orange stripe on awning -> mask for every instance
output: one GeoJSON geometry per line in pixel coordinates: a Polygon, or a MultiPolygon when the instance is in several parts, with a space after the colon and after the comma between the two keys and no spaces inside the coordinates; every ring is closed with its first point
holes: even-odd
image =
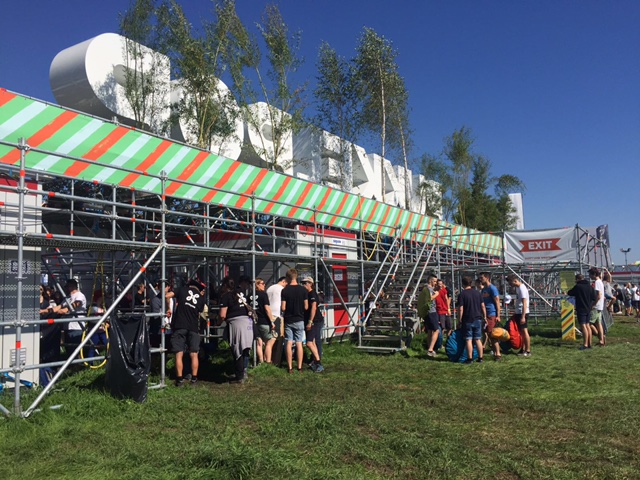
{"type": "Polygon", "coordinates": [[[294,202],[297,206],[292,208],[289,213],[289,217],[293,217],[296,212],[301,204],[307,196],[309,192],[314,185],[313,183],[309,182],[308,182],[302,193],[298,198],[298,200],[294,202]]]}
{"type": "Polygon", "coordinates": [[[407,220],[407,224],[403,230],[402,233],[402,237],[405,237],[411,227],[412,222],[414,215],[413,211],[412,213],[411,211],[407,220]]]}
{"type": "Polygon", "coordinates": [[[204,152],[200,152],[178,176],[177,181],[173,182],[167,187],[166,192],[167,195],[172,195],[183,185],[182,181],[188,180],[195,171],[195,170],[201,166],[205,159],[209,157],[209,152],[202,151],[204,152]]]}
{"type": "MultiPolygon", "coordinates": [[[[145,158],[135,169],[144,172],[146,172],[150,166],[152,166],[158,159],[173,143],[164,139],[150,155],[145,158]]],[[[141,174],[135,173],[129,173],[120,183],[121,186],[130,186],[141,174]]]]}
{"type": "Polygon", "coordinates": [[[249,198],[249,195],[253,195],[256,189],[262,180],[266,175],[269,171],[266,169],[261,169],[255,179],[251,183],[246,192],[246,195],[241,196],[236,204],[236,208],[241,208],[246,202],[249,198]]]}
{"type": "Polygon", "coordinates": [[[354,222],[358,220],[358,216],[362,207],[363,199],[362,197],[359,197],[357,206],[352,219],[347,223],[346,228],[349,229],[353,223],[354,222]]]}
{"type": "Polygon", "coordinates": [[[265,212],[268,213],[273,209],[276,203],[280,198],[286,189],[286,188],[292,179],[292,177],[286,176],[281,186],[276,193],[273,198],[273,202],[270,202],[265,209],[265,212]]]}
{"type": "Polygon", "coordinates": [[[370,213],[365,222],[364,228],[367,228],[370,224],[369,222],[374,218],[376,210],[380,204],[379,202],[374,202],[373,207],[370,213]]]}
{"type": "Polygon", "coordinates": [[[240,162],[236,161],[232,161],[231,164],[225,173],[221,178],[214,186],[205,196],[203,199],[203,202],[210,202],[212,198],[213,198],[220,188],[226,184],[237,169],[241,164],[240,162]]]}
{"type": "MultiPolygon", "coordinates": [[[[69,111],[64,111],[51,122],[27,140],[27,144],[32,147],[38,146],[49,138],[63,127],[74,118],[78,116],[77,113],[69,111]]],[[[20,151],[16,149],[11,151],[0,160],[1,163],[8,164],[14,164],[20,160],[20,151]]]]}
{"type": "Polygon", "coordinates": [[[347,194],[343,193],[342,196],[343,197],[337,209],[333,215],[334,215],[331,219],[329,223],[330,225],[334,225],[338,218],[336,215],[340,214],[346,202],[348,197],[347,194]]]}
{"type": "Polygon", "coordinates": [[[0,107],[4,105],[16,97],[16,95],[9,92],[5,89],[0,89],[0,107]]]}
{"type": "MultiPolygon", "coordinates": [[[[82,156],[85,160],[94,161],[96,160],[106,152],[130,131],[128,128],[122,127],[117,127],[100,142],[94,146],[91,150],[82,156]]],[[[76,177],[86,169],[89,165],[88,163],[76,161],[63,174],[73,177],[76,177]]]]}

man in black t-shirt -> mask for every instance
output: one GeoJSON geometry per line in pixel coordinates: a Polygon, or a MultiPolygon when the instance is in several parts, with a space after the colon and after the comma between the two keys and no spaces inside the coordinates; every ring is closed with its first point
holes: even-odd
{"type": "Polygon", "coordinates": [[[308,302],[309,308],[306,312],[305,319],[306,341],[306,345],[312,353],[312,358],[311,368],[314,372],[319,373],[323,372],[324,368],[321,363],[320,352],[316,340],[321,334],[321,329],[324,321],[318,300],[318,295],[314,288],[314,281],[312,277],[305,277],[302,281],[302,285],[308,292],[308,302]]]}
{"type": "Polygon", "coordinates": [[[256,322],[257,355],[259,363],[265,362],[271,363],[272,348],[276,340],[274,319],[271,311],[269,298],[266,292],[266,288],[265,281],[259,277],[255,281],[255,287],[256,291],[255,298],[252,298],[252,305],[257,317],[256,322]]]}
{"type": "Polygon", "coordinates": [[[189,281],[187,286],[179,288],[174,292],[168,292],[166,298],[175,297],[177,304],[175,312],[172,318],[172,334],[171,341],[172,349],[176,355],[176,386],[184,386],[183,369],[183,357],[186,345],[188,345],[191,363],[191,376],[189,380],[193,384],[197,383],[198,366],[198,355],[200,340],[198,329],[199,323],[199,315],[203,311],[205,303],[205,285],[194,279],[189,281]]]}
{"type": "Polygon", "coordinates": [[[480,291],[472,288],[474,282],[471,277],[466,276],[461,279],[463,289],[458,296],[458,309],[464,335],[468,357],[465,363],[469,364],[473,362],[473,342],[475,342],[478,352],[478,362],[482,363],[483,359],[482,329],[487,316],[484,302],[480,291]]]}
{"type": "Polygon", "coordinates": [[[286,276],[288,285],[282,290],[281,297],[282,301],[281,312],[283,316],[285,324],[286,355],[288,365],[289,373],[293,373],[293,360],[292,343],[295,342],[296,346],[296,353],[297,367],[298,371],[302,371],[303,357],[303,350],[302,343],[305,335],[304,325],[305,311],[308,310],[308,293],[306,289],[297,282],[298,273],[296,269],[292,268],[287,271],[286,276]]]}

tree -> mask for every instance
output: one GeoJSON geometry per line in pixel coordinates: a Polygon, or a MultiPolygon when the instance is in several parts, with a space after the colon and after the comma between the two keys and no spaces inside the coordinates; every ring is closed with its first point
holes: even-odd
{"type": "Polygon", "coordinates": [[[401,103],[399,97],[404,93],[401,87],[404,83],[399,75],[396,60],[397,54],[390,41],[378,35],[373,29],[365,27],[356,49],[357,53],[354,62],[356,67],[357,77],[363,97],[361,117],[363,126],[373,134],[379,136],[381,148],[381,199],[385,202],[386,182],[384,165],[389,129],[389,117],[391,113],[391,105],[401,103]]]}
{"type": "Polygon", "coordinates": [[[236,121],[240,114],[238,107],[230,91],[221,83],[220,78],[227,68],[224,62],[229,44],[229,29],[230,19],[235,13],[235,4],[230,1],[223,1],[215,4],[215,21],[205,22],[200,35],[195,34],[180,5],[174,0],[164,2],[160,10],[159,19],[165,30],[165,48],[170,52],[174,77],[180,78],[179,83],[183,93],[174,105],[174,116],[188,126],[188,134],[195,139],[198,146],[205,149],[219,148],[234,135],[236,121]]]}
{"type": "Polygon", "coordinates": [[[507,174],[497,177],[491,177],[491,160],[473,152],[474,141],[469,128],[463,126],[445,139],[445,145],[439,157],[426,155],[422,158],[422,172],[426,179],[438,182],[440,199],[423,182],[420,192],[426,206],[427,213],[432,214],[441,206],[444,218],[455,223],[483,231],[499,231],[512,228],[515,224],[514,209],[509,198],[509,193],[525,190],[524,184],[518,177],[507,174]],[[493,187],[494,194],[489,193],[493,187]]]}
{"type": "Polygon", "coordinates": [[[398,76],[396,80],[397,84],[393,89],[396,93],[391,102],[391,145],[396,147],[400,152],[403,161],[404,171],[405,208],[410,209],[411,205],[411,197],[409,171],[409,150],[412,145],[411,138],[412,133],[409,126],[409,106],[408,94],[403,79],[398,76]]]}
{"type": "Polygon", "coordinates": [[[168,119],[162,114],[169,109],[169,60],[161,51],[161,45],[156,18],[156,6],[154,0],[133,0],[125,13],[120,15],[120,32],[125,39],[123,47],[123,55],[125,59],[124,78],[124,94],[132,111],[136,128],[149,130],[158,134],[165,133],[168,128],[168,119]]]}
{"type": "Polygon", "coordinates": [[[352,187],[352,177],[351,143],[356,141],[359,128],[358,118],[359,114],[360,97],[353,64],[338,55],[334,49],[327,43],[323,42],[319,49],[317,64],[318,73],[317,77],[317,84],[314,92],[316,100],[316,123],[339,138],[339,153],[342,160],[339,164],[339,175],[341,188],[346,191],[350,191],[352,187]]]}
{"type": "Polygon", "coordinates": [[[269,62],[266,75],[262,74],[260,49],[255,37],[250,34],[237,16],[230,18],[229,34],[232,46],[226,51],[226,59],[233,82],[233,87],[247,123],[260,133],[259,138],[264,143],[258,154],[266,159],[268,168],[272,169],[289,167],[278,162],[286,151],[286,144],[293,133],[298,131],[304,125],[303,116],[304,102],[303,98],[304,86],[291,87],[290,76],[296,72],[303,61],[297,56],[299,49],[301,36],[299,32],[290,33],[277,6],[268,4],[257,27],[266,46],[266,56],[269,62]],[[266,144],[262,128],[266,122],[270,125],[270,145],[266,144]],[[246,71],[253,75],[258,85],[255,89],[246,71]],[[260,109],[257,104],[261,100],[265,101],[264,109],[260,109]]]}

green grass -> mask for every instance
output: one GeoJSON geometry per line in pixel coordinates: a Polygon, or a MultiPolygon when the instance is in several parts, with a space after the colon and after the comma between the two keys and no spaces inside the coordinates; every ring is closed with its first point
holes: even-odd
{"type": "MultiPolygon", "coordinates": [[[[0,420],[2,478],[86,478],[231,479],[235,478],[368,479],[382,478],[505,479],[640,478],[640,373],[638,369],[640,325],[617,317],[607,347],[578,352],[576,342],[561,342],[556,336],[560,326],[547,324],[533,329],[533,356],[529,359],[507,355],[502,363],[487,362],[468,366],[446,362],[443,353],[435,360],[427,359],[419,336],[408,355],[375,356],[358,352],[348,345],[325,346],[326,374],[305,373],[288,375],[285,370],[265,365],[251,371],[249,383],[238,386],[220,382],[231,369],[227,355],[216,356],[203,370],[204,381],[194,388],[151,390],[144,404],[112,399],[100,389],[103,371],[83,371],[66,378],[42,406],[62,404],[60,411],[44,409],[27,419],[11,418],[0,420]]],[[[0,401],[9,408],[13,397],[5,394],[0,401]]]]}

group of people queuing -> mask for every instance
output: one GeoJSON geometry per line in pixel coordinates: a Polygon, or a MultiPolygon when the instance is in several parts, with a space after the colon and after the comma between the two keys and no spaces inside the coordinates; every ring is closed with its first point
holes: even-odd
{"type": "Polygon", "coordinates": [[[575,314],[583,339],[583,345],[579,347],[582,350],[592,349],[593,343],[593,338],[597,335],[598,341],[597,346],[606,346],[605,329],[603,315],[605,308],[609,308],[613,294],[610,282],[610,276],[606,275],[603,282],[599,268],[593,267],[588,270],[589,281],[581,274],[576,274],[575,278],[576,284],[566,293],[575,299],[575,314]]]}
{"type": "MultiPolygon", "coordinates": [[[[499,342],[491,339],[491,333],[500,323],[502,308],[500,295],[497,287],[491,283],[491,273],[482,271],[475,280],[470,276],[462,276],[461,281],[462,290],[458,293],[455,306],[459,323],[458,328],[465,343],[468,358],[465,363],[469,364],[473,362],[473,348],[475,343],[478,353],[477,362],[482,363],[484,359],[484,347],[488,344],[495,360],[499,362],[502,358],[499,342]]],[[[436,347],[441,333],[447,337],[452,334],[451,307],[452,301],[448,290],[443,281],[434,274],[428,274],[426,288],[429,289],[431,301],[429,315],[424,319],[428,346],[427,357],[437,357],[436,347]]],[[[527,288],[517,275],[510,275],[505,278],[516,294],[515,313],[511,318],[517,325],[523,340],[522,350],[517,354],[526,357],[531,357],[530,338],[528,330],[529,306],[529,293],[527,288]]]]}
{"type": "Polygon", "coordinates": [[[623,285],[613,284],[611,296],[608,302],[608,306],[607,307],[612,314],[618,314],[628,316],[633,316],[638,319],[640,319],[640,286],[630,282],[623,285]]]}
{"type": "MultiPolygon", "coordinates": [[[[285,275],[267,289],[265,280],[259,277],[255,279],[255,296],[252,282],[246,275],[239,278],[238,283],[230,276],[224,278],[217,299],[219,310],[216,324],[224,327],[224,337],[228,340],[234,361],[235,376],[229,383],[244,383],[248,377],[247,371],[250,361],[250,354],[255,345],[258,363],[279,363],[280,355],[274,360],[274,349],[278,340],[284,333],[284,343],[288,372],[294,372],[294,350],[296,371],[303,371],[304,357],[303,342],[307,346],[312,355],[310,367],[316,374],[325,370],[322,364],[322,331],[324,327],[324,314],[321,306],[322,302],[314,286],[314,278],[306,277],[299,281],[297,269],[289,269],[285,275]]],[[[197,280],[190,280],[186,286],[164,293],[165,298],[176,301],[171,313],[171,347],[176,356],[176,386],[183,386],[187,381],[193,384],[198,382],[198,354],[200,346],[200,316],[205,306],[205,285],[197,280]],[[191,372],[185,376],[183,358],[188,351],[191,362],[191,372]]]]}

